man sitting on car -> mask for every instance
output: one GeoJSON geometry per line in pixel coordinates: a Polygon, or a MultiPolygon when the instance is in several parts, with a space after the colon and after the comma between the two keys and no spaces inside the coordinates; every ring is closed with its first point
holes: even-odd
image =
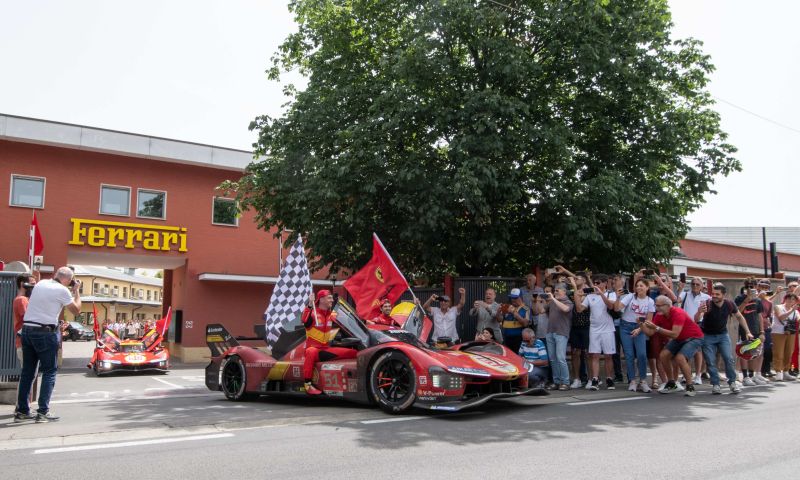
{"type": "Polygon", "coordinates": [[[323,289],[318,292],[318,299],[315,303],[315,297],[313,293],[309,296],[309,304],[304,311],[302,317],[302,322],[306,330],[306,341],[303,370],[306,393],[310,395],[318,395],[323,392],[312,384],[314,364],[318,361],[326,361],[336,359],[356,358],[357,353],[354,349],[339,347],[329,347],[331,333],[335,328],[334,323],[337,313],[333,311],[334,297],[330,291],[323,289]]]}

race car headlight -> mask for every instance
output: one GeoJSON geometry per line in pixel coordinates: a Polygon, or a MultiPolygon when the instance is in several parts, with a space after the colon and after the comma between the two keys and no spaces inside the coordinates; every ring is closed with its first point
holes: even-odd
{"type": "Polygon", "coordinates": [[[111,362],[107,361],[102,361],[104,362],[101,362],[103,368],[111,368],[111,362]]]}
{"type": "Polygon", "coordinates": [[[430,370],[431,385],[435,388],[438,388],[452,390],[462,389],[464,384],[462,376],[444,372],[443,370],[436,368],[430,370]]]}

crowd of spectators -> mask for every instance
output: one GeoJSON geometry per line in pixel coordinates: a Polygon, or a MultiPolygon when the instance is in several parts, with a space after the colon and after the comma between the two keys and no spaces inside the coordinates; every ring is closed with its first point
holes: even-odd
{"type": "MultiPolygon", "coordinates": [[[[770,381],[793,381],[797,379],[798,326],[800,303],[797,281],[773,290],[769,279],[746,279],[732,301],[725,285],[682,276],[676,287],[668,275],[643,269],[630,276],[572,272],[561,266],[555,266],[540,287],[534,274],[527,275],[525,285],[508,291],[508,303],[498,303],[496,289],[487,288],[482,299],[473,302],[468,314],[476,319],[476,340],[500,342],[529,361],[529,382],[544,388],[563,390],[582,388],[593,390],[618,388],[616,384],[627,381],[629,391],[649,393],[654,389],[661,393],[682,392],[688,396],[695,396],[695,385],[710,383],[713,395],[723,393],[720,384],[724,380],[732,393],[740,393],[742,386],[764,385],[770,381]]],[[[434,320],[434,338],[445,337],[457,342],[456,318],[465,304],[465,290],[461,288],[456,306],[448,296],[432,296],[424,305],[434,320]]]]}

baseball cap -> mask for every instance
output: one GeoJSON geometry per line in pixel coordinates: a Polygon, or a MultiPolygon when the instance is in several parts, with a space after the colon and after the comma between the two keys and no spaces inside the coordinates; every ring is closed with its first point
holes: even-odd
{"type": "Polygon", "coordinates": [[[510,299],[514,299],[519,298],[521,293],[519,288],[513,288],[508,295],[510,299]]]}
{"type": "Polygon", "coordinates": [[[769,286],[771,285],[769,280],[763,279],[762,279],[757,282],[757,285],[762,286],[769,286]]]}

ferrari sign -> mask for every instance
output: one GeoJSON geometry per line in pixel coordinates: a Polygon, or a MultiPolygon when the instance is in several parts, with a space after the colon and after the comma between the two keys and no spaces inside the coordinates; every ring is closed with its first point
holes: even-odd
{"type": "Polygon", "coordinates": [[[139,247],[149,250],[187,252],[187,228],[181,227],[128,223],[72,218],[72,237],[68,243],[69,245],[97,247],[133,249],[139,247]]]}

